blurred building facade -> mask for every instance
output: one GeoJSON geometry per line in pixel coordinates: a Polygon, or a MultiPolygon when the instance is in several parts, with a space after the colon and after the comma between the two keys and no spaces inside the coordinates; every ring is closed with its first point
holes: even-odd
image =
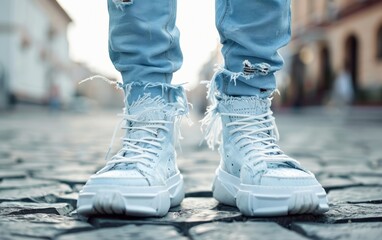
{"type": "MultiPolygon", "coordinates": [[[[338,92],[344,92],[343,88],[349,89],[353,91],[352,97],[355,104],[382,104],[382,0],[292,0],[292,36],[290,44],[280,50],[285,62],[283,70],[276,74],[278,86],[282,97],[276,97],[275,105],[297,106],[330,104],[338,92]],[[336,81],[342,81],[342,84],[336,84],[336,81]]],[[[223,61],[218,53],[221,46],[217,46],[216,52],[212,54],[210,59],[200,71],[200,80],[213,74],[213,64],[223,61]]],[[[194,94],[201,93],[201,89],[196,89],[194,94]]]]}
{"type": "Polygon", "coordinates": [[[296,106],[328,103],[345,88],[350,88],[353,92],[353,102],[357,104],[380,104],[382,100],[382,0],[316,0],[312,1],[300,0],[292,0],[292,39],[290,44],[282,51],[287,63],[283,76],[284,83],[283,96],[284,103],[296,106]]]}
{"type": "Polygon", "coordinates": [[[111,81],[119,81],[113,77],[102,75],[102,77],[96,73],[82,70],[87,68],[85,67],[81,67],[81,64],[78,64],[78,75],[82,76],[82,80],[91,77],[93,78],[93,80],[87,81],[77,86],[77,92],[76,90],[77,97],[84,99],[90,103],[91,103],[91,107],[97,107],[106,109],[121,108],[124,106],[124,93],[121,89],[117,89],[116,87],[105,82],[102,78],[106,78],[111,81]]]}
{"type": "Polygon", "coordinates": [[[187,94],[189,100],[193,107],[194,112],[200,115],[204,114],[209,103],[207,99],[207,84],[203,84],[202,81],[207,81],[211,80],[214,74],[214,65],[223,65],[224,60],[221,54],[221,45],[219,44],[215,49],[215,50],[211,52],[209,58],[202,66],[199,72],[198,76],[200,83],[187,94]]]}
{"type": "Polygon", "coordinates": [[[75,84],[73,80],[72,70],[73,64],[69,56],[67,34],[67,27],[72,20],[68,15],[55,0],[1,0],[0,5],[0,99],[0,108],[4,108],[8,104],[13,101],[19,101],[36,103],[41,104],[52,102],[67,104],[75,93],[75,84]]]}

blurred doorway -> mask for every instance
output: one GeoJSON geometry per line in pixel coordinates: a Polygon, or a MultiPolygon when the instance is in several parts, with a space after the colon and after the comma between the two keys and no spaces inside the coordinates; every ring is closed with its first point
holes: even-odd
{"type": "Polygon", "coordinates": [[[6,79],[5,67],[0,63],[0,110],[6,109],[7,108],[9,103],[8,98],[8,88],[7,84],[6,79]]]}
{"type": "Polygon", "coordinates": [[[292,57],[291,72],[291,88],[293,93],[292,96],[292,106],[295,108],[299,108],[303,106],[305,102],[304,89],[304,81],[305,77],[306,67],[302,60],[302,58],[301,49],[292,57]]]}
{"type": "Polygon", "coordinates": [[[319,65],[320,63],[319,70],[320,68],[319,75],[318,90],[317,95],[319,103],[324,103],[325,100],[329,97],[332,86],[333,77],[332,75],[331,60],[331,56],[330,52],[326,43],[322,43],[319,55],[319,65]]]}
{"type": "Polygon", "coordinates": [[[352,79],[352,83],[353,89],[355,93],[355,97],[357,97],[359,88],[358,79],[358,59],[359,53],[358,44],[358,40],[353,34],[346,39],[345,45],[345,49],[344,70],[348,71],[350,74],[352,79]]]}

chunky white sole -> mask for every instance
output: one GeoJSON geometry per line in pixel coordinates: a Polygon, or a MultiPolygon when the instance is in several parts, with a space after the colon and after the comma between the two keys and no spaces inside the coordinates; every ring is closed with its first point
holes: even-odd
{"type": "Polygon", "coordinates": [[[328,203],[325,190],[323,189],[321,185],[305,186],[262,186],[241,184],[240,179],[226,172],[219,167],[216,171],[216,176],[213,185],[213,197],[221,203],[228,205],[237,207],[243,215],[250,216],[281,216],[291,214],[302,214],[304,213],[319,214],[323,213],[329,210],[328,203]]]}
{"type": "Polygon", "coordinates": [[[179,173],[178,173],[167,180],[165,186],[151,186],[143,187],[139,186],[135,187],[129,186],[107,185],[85,185],[83,189],[80,191],[77,203],[77,211],[80,216],[85,217],[98,214],[115,215],[121,215],[141,217],[158,217],[166,215],[171,207],[179,205],[184,197],[183,176],[179,173]]]}

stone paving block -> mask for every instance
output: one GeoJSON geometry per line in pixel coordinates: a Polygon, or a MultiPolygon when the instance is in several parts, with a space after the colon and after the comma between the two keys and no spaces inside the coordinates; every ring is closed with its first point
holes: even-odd
{"type": "Polygon", "coordinates": [[[164,217],[161,219],[164,221],[175,223],[201,223],[215,221],[224,221],[237,220],[242,218],[242,216],[240,212],[230,211],[208,210],[194,209],[190,209],[186,210],[182,210],[177,212],[170,212],[164,217]]]}
{"type": "Polygon", "coordinates": [[[61,236],[56,239],[59,240],[76,240],[80,239],[83,240],[106,239],[133,239],[162,240],[175,239],[184,240],[188,239],[178,232],[176,228],[171,226],[145,225],[127,225],[127,226],[108,228],[101,229],[90,231],[77,233],[67,234],[61,236]]]}
{"type": "Polygon", "coordinates": [[[233,207],[227,206],[221,204],[213,198],[209,197],[186,197],[182,202],[180,206],[170,209],[170,212],[162,219],[168,221],[175,222],[198,223],[198,222],[215,221],[219,220],[224,221],[232,219],[241,219],[242,216],[238,209],[233,207]]]}
{"type": "Polygon", "coordinates": [[[343,204],[339,203],[337,204],[331,205],[329,211],[322,216],[319,220],[319,222],[323,222],[330,223],[340,222],[357,221],[357,222],[364,221],[368,221],[375,220],[382,221],[382,204],[343,204]]]}
{"type": "Polygon", "coordinates": [[[348,165],[342,164],[334,165],[334,164],[323,167],[322,172],[329,175],[338,177],[343,176],[345,177],[355,175],[364,176],[381,176],[382,178],[382,171],[377,171],[376,169],[372,169],[365,164],[357,163],[359,164],[346,164],[348,165]]]}
{"type": "MultiPolygon", "coordinates": [[[[354,164],[365,162],[369,162],[370,158],[369,154],[365,154],[365,149],[355,145],[355,144],[350,143],[343,145],[340,147],[337,142],[334,145],[332,141],[331,143],[334,148],[334,149],[329,150],[325,148],[321,149],[320,154],[323,163],[327,164],[346,165],[351,163],[354,164]],[[349,146],[353,146],[350,149],[349,146]]],[[[341,139],[337,141],[342,141],[342,139],[341,139]]]]}
{"type": "Polygon", "coordinates": [[[71,217],[62,215],[53,214],[39,213],[34,213],[36,214],[15,215],[3,215],[1,219],[0,218],[0,222],[26,222],[24,223],[31,222],[36,223],[57,224],[63,224],[67,222],[72,223],[76,223],[79,225],[87,226],[93,228],[90,224],[84,221],[81,221],[76,218],[71,217]]]}
{"type": "Polygon", "coordinates": [[[341,154],[343,152],[338,151],[333,154],[333,153],[329,153],[324,150],[325,151],[320,152],[320,161],[323,165],[327,166],[334,165],[338,166],[339,165],[347,165],[351,163],[360,163],[359,158],[353,158],[353,156],[350,156],[342,154],[342,157],[341,154]]]}
{"type": "Polygon", "coordinates": [[[1,237],[2,235],[2,240],[36,240],[36,238],[34,237],[18,236],[13,235],[9,233],[1,233],[0,231],[1,237]]]}
{"type": "Polygon", "coordinates": [[[50,186],[57,185],[57,182],[52,181],[42,180],[30,178],[26,178],[24,179],[5,179],[0,182],[0,191],[3,190],[21,189],[28,188],[38,187],[45,186],[50,186]]]}
{"type": "Polygon", "coordinates": [[[16,164],[17,164],[17,160],[5,157],[3,159],[0,155],[0,169],[8,169],[8,170],[13,166],[16,164]]]}
{"type": "Polygon", "coordinates": [[[382,168],[382,150],[380,150],[378,151],[373,152],[371,153],[372,157],[371,155],[370,166],[373,168],[380,168],[378,169],[382,168]]]}
{"type": "Polygon", "coordinates": [[[193,157],[189,158],[186,158],[182,157],[178,158],[177,164],[182,174],[192,174],[198,172],[202,172],[207,174],[214,175],[215,171],[219,164],[219,159],[220,159],[219,155],[215,152],[209,151],[210,150],[206,151],[204,151],[200,154],[204,155],[204,157],[197,153],[196,154],[192,153],[189,154],[193,157]]]}
{"type": "Polygon", "coordinates": [[[79,193],[78,192],[75,192],[66,194],[55,195],[56,199],[56,202],[62,203],[66,203],[70,204],[74,208],[76,208],[77,201],[79,193]]]}
{"type": "Polygon", "coordinates": [[[199,164],[192,166],[179,165],[178,167],[181,173],[186,175],[189,174],[200,173],[204,173],[210,175],[214,175],[216,170],[218,166],[215,166],[215,164],[205,163],[201,164],[197,163],[199,164]]]}
{"type": "Polygon", "coordinates": [[[44,162],[39,159],[39,161],[22,160],[22,162],[13,165],[6,169],[10,170],[9,169],[17,171],[26,171],[30,172],[37,171],[42,171],[40,170],[48,171],[53,168],[56,163],[49,161],[44,162]]]}
{"type": "MultiPolygon", "coordinates": [[[[186,193],[187,197],[179,207],[172,208],[167,216],[159,218],[94,217],[89,222],[100,227],[133,227],[126,231],[135,239],[135,233],[142,229],[146,237],[155,239],[162,235],[166,238],[180,238],[184,237],[178,230],[187,235],[188,230],[202,229],[195,239],[211,236],[221,230],[230,229],[222,238],[239,229],[248,234],[253,234],[245,224],[261,226],[264,231],[275,229],[273,239],[280,239],[286,234],[293,234],[299,237],[303,236],[279,226],[289,227],[293,224],[302,223],[315,223],[321,227],[320,223],[328,223],[329,232],[337,231],[334,227],[340,223],[382,221],[381,191],[375,189],[382,185],[379,180],[382,175],[381,129],[379,124],[365,126],[358,121],[330,121],[328,115],[313,113],[303,113],[296,116],[292,114],[281,115],[278,122],[281,133],[281,145],[285,152],[299,160],[303,166],[316,173],[322,184],[330,191],[329,195],[332,200],[330,211],[323,215],[299,215],[265,218],[250,218],[242,216],[236,208],[220,204],[212,198],[211,187],[215,170],[219,163],[219,153],[208,150],[205,143],[199,146],[199,142],[202,137],[197,126],[183,128],[185,138],[182,143],[183,153],[179,152],[178,165],[185,177],[186,193]],[[360,185],[368,185],[361,192],[357,192],[360,185]],[[169,231],[173,231],[175,237],[164,235],[169,231]],[[349,128],[359,130],[348,132],[349,128]]],[[[51,239],[57,237],[73,239],[99,239],[98,231],[108,236],[107,229],[94,230],[88,223],[77,221],[76,211],[67,210],[75,208],[78,192],[84,183],[92,173],[104,166],[105,162],[103,159],[116,119],[108,113],[79,116],[61,113],[59,117],[46,114],[27,115],[30,125],[26,126],[21,123],[26,119],[16,112],[0,119],[0,141],[5,143],[0,145],[0,239],[17,239],[42,238],[51,239]],[[1,179],[1,172],[5,178],[1,179]]],[[[339,229],[339,238],[347,235],[347,231],[339,229]]],[[[353,232],[349,231],[349,236],[358,236],[358,230],[353,232]]],[[[265,236],[269,233],[257,230],[265,236]]],[[[113,149],[118,150],[119,142],[113,149]]],[[[322,236],[314,239],[326,238],[322,236]]]]}
{"type": "Polygon", "coordinates": [[[184,178],[184,184],[187,197],[188,196],[206,196],[206,194],[209,194],[209,196],[212,196],[212,186],[214,177],[214,173],[196,172],[188,174],[183,174],[184,178]],[[201,195],[199,194],[197,193],[201,193],[201,195]]]}
{"type": "Polygon", "coordinates": [[[65,215],[70,213],[70,212],[75,209],[70,204],[66,203],[40,203],[20,202],[4,202],[0,203],[0,215],[5,215],[9,214],[16,215],[34,214],[41,213],[52,214],[65,215]]]}
{"type": "MultiPolygon", "coordinates": [[[[0,147],[0,159],[4,160],[6,159],[10,159],[11,155],[12,154],[8,151],[10,150],[5,150],[5,148],[0,147]]],[[[3,162],[5,161],[0,161],[3,162]]]]}
{"type": "Polygon", "coordinates": [[[93,227],[87,223],[79,221],[74,220],[69,218],[58,218],[54,215],[43,214],[45,215],[38,215],[38,219],[35,215],[27,215],[22,218],[19,215],[17,219],[13,216],[2,217],[0,221],[0,227],[1,239],[27,239],[31,238],[38,239],[52,239],[57,236],[65,233],[69,233],[81,231],[87,231],[92,229],[93,227]],[[50,219],[55,219],[55,221],[50,221],[50,219]]]}
{"type": "Polygon", "coordinates": [[[75,185],[76,184],[85,184],[91,175],[90,173],[76,172],[69,173],[61,172],[56,172],[52,171],[50,172],[38,173],[33,175],[34,178],[40,179],[53,180],[70,185],[71,186],[75,185]]]}
{"type": "Polygon", "coordinates": [[[382,234],[382,222],[370,222],[368,223],[351,223],[333,224],[301,223],[297,223],[292,226],[292,229],[297,231],[305,235],[310,238],[316,239],[335,240],[360,240],[358,239],[367,240],[373,240],[380,239],[382,234]]]}
{"type": "Polygon", "coordinates": [[[207,197],[187,197],[181,202],[180,206],[175,207],[170,209],[171,212],[174,212],[183,210],[196,209],[209,209],[209,210],[217,208],[217,207],[219,204],[219,202],[213,198],[207,197]]]}
{"type": "Polygon", "coordinates": [[[299,161],[302,167],[309,170],[310,171],[314,174],[317,175],[322,173],[322,167],[319,163],[315,161],[316,162],[304,162],[304,160],[299,158],[296,158],[297,161],[299,161]]]}
{"type": "Polygon", "coordinates": [[[318,178],[322,186],[324,187],[326,191],[330,191],[334,189],[341,189],[343,188],[356,186],[361,185],[355,181],[351,179],[346,178],[336,177],[319,176],[318,178]]]}
{"type": "Polygon", "coordinates": [[[382,178],[379,176],[351,176],[351,179],[355,182],[359,184],[366,185],[377,185],[382,186],[382,178]]]}
{"type": "MultiPolygon", "coordinates": [[[[64,173],[88,173],[89,175],[94,173],[99,170],[98,166],[93,162],[92,164],[81,164],[76,162],[74,157],[73,161],[74,159],[75,163],[60,165],[53,166],[52,171],[55,172],[63,174],[64,173]]],[[[106,162],[107,161],[103,162],[106,163],[106,162]]]]}
{"type": "Polygon", "coordinates": [[[0,202],[5,201],[26,201],[24,200],[31,201],[38,201],[49,202],[54,201],[57,199],[53,196],[68,193],[69,193],[73,190],[67,185],[57,183],[57,184],[46,186],[41,186],[30,188],[11,189],[5,190],[0,190],[0,202]]]}
{"type": "Polygon", "coordinates": [[[299,161],[302,166],[310,171],[316,175],[321,173],[322,169],[321,161],[319,157],[317,156],[306,154],[290,153],[286,152],[287,154],[298,161],[299,161]]]}
{"type": "Polygon", "coordinates": [[[76,185],[71,186],[74,192],[78,192],[81,191],[84,185],[85,184],[74,184],[76,185]]]}
{"type": "Polygon", "coordinates": [[[341,223],[351,221],[359,222],[366,221],[382,221],[382,204],[355,204],[339,203],[337,204],[331,204],[329,211],[323,214],[319,215],[301,214],[303,215],[292,215],[276,217],[258,217],[244,218],[244,220],[253,221],[255,222],[260,221],[269,221],[276,222],[283,226],[289,227],[293,223],[298,222],[315,223],[341,223]]]}
{"type": "Polygon", "coordinates": [[[327,222],[327,220],[324,215],[303,214],[300,215],[290,215],[286,216],[266,217],[252,217],[244,218],[244,220],[251,222],[273,222],[277,223],[282,226],[289,228],[293,222],[307,222],[305,223],[311,222],[327,222]]]}
{"type": "Polygon", "coordinates": [[[27,175],[25,171],[21,171],[6,169],[0,169],[0,180],[5,179],[23,178],[25,178],[27,175]]]}
{"type": "Polygon", "coordinates": [[[343,202],[352,203],[371,203],[375,202],[382,203],[382,187],[350,187],[352,188],[339,189],[330,191],[328,195],[328,198],[331,203],[345,203],[343,202]]]}
{"type": "Polygon", "coordinates": [[[282,227],[275,223],[271,222],[233,222],[229,223],[219,222],[212,223],[208,223],[199,225],[191,228],[189,231],[190,236],[195,240],[208,240],[212,239],[229,240],[234,239],[247,240],[253,239],[272,240],[276,239],[295,240],[299,240],[308,239],[296,233],[288,230],[282,227]]]}
{"type": "Polygon", "coordinates": [[[217,201],[211,198],[185,198],[180,206],[172,208],[168,214],[161,218],[135,218],[122,216],[119,218],[101,217],[91,218],[90,221],[93,225],[100,227],[119,226],[133,223],[142,224],[171,224],[181,226],[186,226],[215,221],[224,221],[241,220],[243,215],[235,208],[227,206],[222,206],[217,203],[217,201]]]}

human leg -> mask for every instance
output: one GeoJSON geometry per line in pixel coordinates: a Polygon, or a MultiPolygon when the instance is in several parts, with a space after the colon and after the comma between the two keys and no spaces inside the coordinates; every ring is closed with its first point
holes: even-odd
{"type": "Polygon", "coordinates": [[[212,101],[212,105],[203,121],[206,137],[208,144],[213,147],[215,143],[220,142],[219,150],[221,157],[221,163],[218,169],[213,188],[213,195],[220,202],[238,207],[243,214],[251,216],[261,216],[282,215],[300,213],[321,213],[328,210],[328,206],[325,192],[312,173],[301,167],[299,163],[285,154],[277,144],[278,138],[278,132],[271,109],[271,95],[276,89],[274,73],[282,67],[282,59],[277,50],[287,43],[290,37],[290,2],[286,0],[253,1],[235,0],[216,0],[216,24],[220,34],[223,45],[222,51],[225,62],[224,68],[218,70],[210,84],[209,96],[212,101]]]}
{"type": "Polygon", "coordinates": [[[222,73],[218,77],[219,90],[229,95],[246,96],[258,95],[266,91],[268,95],[276,88],[276,83],[274,73],[280,69],[283,64],[283,60],[278,51],[281,47],[286,45],[290,39],[290,0],[284,0],[258,1],[232,0],[216,0],[216,25],[223,45],[222,52],[225,64],[224,68],[228,71],[222,73]]]}
{"type": "Polygon", "coordinates": [[[109,43],[110,57],[117,70],[121,72],[124,82],[117,85],[125,91],[125,108],[120,125],[126,132],[122,140],[122,148],[112,157],[108,161],[104,167],[89,179],[79,195],[78,204],[78,214],[86,216],[97,214],[117,214],[133,216],[162,216],[166,214],[171,206],[178,205],[184,197],[183,184],[183,178],[178,169],[175,162],[176,158],[174,147],[178,130],[176,123],[188,110],[187,101],[182,87],[171,85],[172,73],[180,67],[182,61],[182,57],[179,46],[179,33],[175,25],[176,0],[140,0],[136,1],[108,0],[110,23],[110,30],[109,43]]]}
{"type": "MultiPolygon", "coordinates": [[[[157,83],[170,84],[171,82],[173,73],[181,67],[183,59],[179,43],[179,31],[175,24],[176,16],[176,0],[155,0],[151,1],[145,0],[134,1],[108,0],[109,20],[109,55],[115,67],[122,75],[124,84],[129,84],[134,83],[137,89],[140,84],[143,87],[149,83],[157,83]]],[[[138,97],[142,92],[152,92],[156,95],[161,93],[161,87],[149,87],[151,88],[139,89],[130,92],[129,99],[130,102],[138,97]]]]}

